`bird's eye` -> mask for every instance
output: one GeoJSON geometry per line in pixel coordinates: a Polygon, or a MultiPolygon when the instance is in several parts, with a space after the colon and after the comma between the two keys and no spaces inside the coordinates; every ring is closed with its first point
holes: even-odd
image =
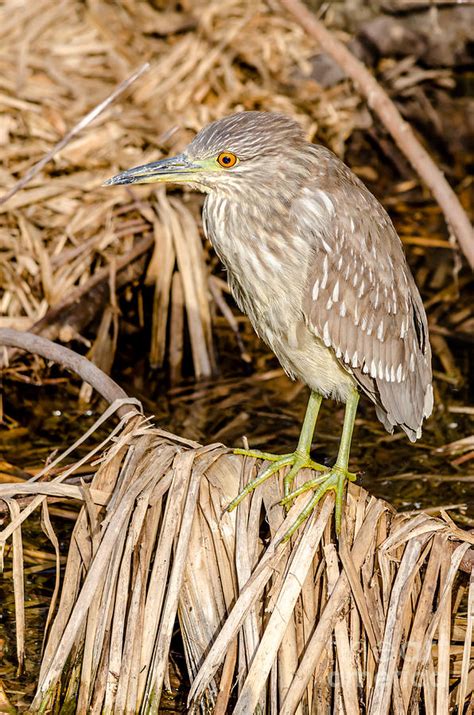
{"type": "Polygon", "coordinates": [[[221,152],[217,158],[217,163],[224,168],[230,168],[234,166],[237,162],[237,156],[230,152],[221,152]]]}

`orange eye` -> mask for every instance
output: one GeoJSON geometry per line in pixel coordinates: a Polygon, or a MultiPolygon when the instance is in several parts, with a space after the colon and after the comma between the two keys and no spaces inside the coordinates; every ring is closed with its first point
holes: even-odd
{"type": "Polygon", "coordinates": [[[224,168],[231,168],[237,163],[237,159],[236,155],[230,152],[223,152],[218,155],[217,160],[220,165],[224,168]]]}

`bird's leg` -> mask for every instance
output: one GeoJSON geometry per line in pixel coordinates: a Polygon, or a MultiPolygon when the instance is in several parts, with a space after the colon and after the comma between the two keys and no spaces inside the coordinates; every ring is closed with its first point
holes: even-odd
{"type": "Polygon", "coordinates": [[[294,460],[292,468],[284,478],[284,497],[288,496],[291,484],[300,469],[305,467],[313,469],[317,471],[326,471],[325,467],[312,461],[310,456],[311,446],[317,419],[322,401],[322,396],[314,391],[311,391],[306,411],[297,446],[294,455],[294,460]]]}
{"type": "MultiPolygon", "coordinates": [[[[291,469],[284,479],[284,495],[288,497],[291,483],[300,469],[307,468],[328,473],[328,468],[312,460],[310,456],[311,445],[317,418],[322,400],[322,396],[314,392],[311,392],[296,450],[292,453],[280,455],[255,450],[235,449],[233,453],[246,456],[263,459],[272,462],[254,480],[250,481],[229,505],[226,510],[231,511],[253,490],[282,468],[291,465],[291,469]]],[[[325,480],[325,476],[319,478],[319,481],[325,480]]]]}
{"type": "Polygon", "coordinates": [[[284,540],[289,539],[292,535],[311,513],[326,492],[331,490],[335,491],[335,518],[336,532],[340,534],[344,489],[346,481],[355,481],[356,475],[348,471],[350,449],[359,396],[358,392],[354,390],[347,401],[342,434],[336,463],[324,477],[308,481],[290,494],[285,496],[281,503],[285,505],[301,494],[311,489],[315,489],[314,495],[285,535],[284,540]]]}

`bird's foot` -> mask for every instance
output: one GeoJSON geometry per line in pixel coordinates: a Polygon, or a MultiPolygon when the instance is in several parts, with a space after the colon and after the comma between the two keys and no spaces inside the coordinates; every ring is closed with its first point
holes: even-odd
{"type": "Polygon", "coordinates": [[[285,506],[289,505],[295,498],[309,490],[316,490],[313,496],[284,536],[282,541],[287,541],[299,527],[309,516],[319,502],[326,493],[331,490],[335,492],[335,519],[336,533],[340,534],[344,491],[346,481],[354,482],[356,479],[356,475],[345,468],[335,465],[323,476],[306,482],[300,487],[284,497],[280,503],[285,506]]]}
{"type": "Polygon", "coordinates": [[[270,463],[256,478],[248,483],[228,506],[226,511],[231,511],[236,508],[247,495],[282,468],[291,466],[291,468],[284,478],[284,495],[286,499],[290,493],[290,486],[299,471],[303,468],[308,468],[325,474],[311,481],[312,484],[324,481],[329,473],[329,469],[311,459],[309,454],[296,450],[292,453],[281,455],[277,455],[257,450],[235,449],[233,454],[237,454],[269,461],[270,463]]]}

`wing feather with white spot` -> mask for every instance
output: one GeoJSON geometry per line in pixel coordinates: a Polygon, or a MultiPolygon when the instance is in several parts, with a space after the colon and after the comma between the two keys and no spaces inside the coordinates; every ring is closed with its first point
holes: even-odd
{"type": "Polygon", "coordinates": [[[420,296],[406,261],[400,240],[385,210],[360,181],[338,159],[336,168],[331,164],[331,176],[326,177],[327,192],[307,186],[292,207],[296,232],[305,234],[311,242],[313,260],[307,278],[303,309],[308,326],[335,354],[340,363],[351,372],[361,388],[375,402],[378,416],[390,433],[399,424],[412,441],[420,436],[423,419],[431,414],[433,401],[431,379],[431,357],[426,316],[420,296]]]}

